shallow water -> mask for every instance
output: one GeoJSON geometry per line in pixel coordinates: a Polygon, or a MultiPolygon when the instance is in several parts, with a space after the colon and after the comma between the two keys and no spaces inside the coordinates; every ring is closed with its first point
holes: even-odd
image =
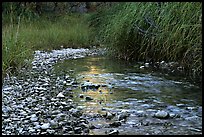
{"type": "MultiPolygon", "coordinates": [[[[69,75],[76,78],[76,80],[80,85],[87,82],[100,85],[99,89],[83,91],[80,86],[73,90],[74,99],[87,115],[101,113],[104,109],[113,112],[119,112],[122,110],[126,110],[132,114],[126,124],[129,123],[128,126],[124,124],[122,125],[123,129],[121,129],[122,134],[135,134],[135,132],[142,134],[142,128],[139,131],[131,132],[133,125],[137,124],[139,119],[135,118],[135,114],[142,112],[146,115],[150,115],[157,110],[164,110],[172,113],[181,115],[183,119],[197,115],[202,118],[202,89],[186,81],[179,77],[174,77],[159,73],[160,72],[155,72],[149,68],[147,69],[140,69],[140,63],[131,63],[105,57],[96,56],[94,57],[88,57],[77,59],[73,59],[62,61],[55,65],[55,73],[59,75],[69,75]],[[92,97],[93,100],[88,101],[78,96],[81,94],[92,97]],[[128,129],[124,129],[123,125],[130,128],[128,129]]],[[[158,134],[172,134],[171,131],[175,134],[197,134],[189,128],[194,128],[202,129],[202,122],[199,123],[187,121],[188,129],[185,125],[186,120],[181,120],[182,122],[178,120],[174,123],[177,127],[171,127],[168,133],[166,130],[160,133],[158,129],[158,134]]],[[[109,121],[100,119],[91,121],[105,128],[97,130],[93,130],[93,134],[105,134],[106,128],[103,126],[105,122],[111,122],[109,121]]],[[[146,134],[157,134],[152,131],[146,134]]]]}
{"type": "MultiPolygon", "coordinates": [[[[108,93],[106,100],[107,102],[115,100],[120,100],[122,101],[129,98],[142,99],[154,99],[174,105],[180,103],[202,105],[202,93],[200,88],[187,82],[183,81],[178,78],[170,76],[162,75],[158,72],[154,72],[149,69],[140,69],[138,63],[127,63],[123,61],[108,58],[104,57],[86,57],[86,58],[66,60],[57,64],[55,68],[56,73],[68,72],[69,70],[73,70],[71,75],[76,78],[81,83],[88,81],[95,84],[104,84],[108,87],[101,87],[96,91],[90,91],[86,93],[92,92],[96,98],[99,98],[104,95],[108,93]],[[108,94],[109,91],[114,94],[108,94]],[[103,92],[96,92],[100,90],[103,92]]],[[[81,92],[81,88],[75,91],[77,92],[81,92]]]]}

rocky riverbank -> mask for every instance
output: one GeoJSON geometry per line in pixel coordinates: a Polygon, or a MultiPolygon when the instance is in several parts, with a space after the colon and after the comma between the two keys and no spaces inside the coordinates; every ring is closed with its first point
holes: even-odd
{"type": "Polygon", "coordinates": [[[34,55],[34,59],[32,63],[32,69],[28,70],[22,69],[18,77],[9,77],[5,78],[4,83],[2,87],[2,135],[20,135],[43,134],[61,134],[65,135],[76,134],[89,134],[89,127],[87,119],[83,118],[83,114],[78,110],[76,109],[76,105],[71,98],[72,98],[71,93],[69,96],[69,91],[73,88],[77,87],[77,83],[74,78],[72,78],[68,75],[64,77],[59,77],[56,78],[54,73],[52,73],[53,65],[57,62],[61,60],[68,59],[75,59],[93,55],[99,54],[99,50],[79,49],[65,49],[61,50],[54,50],[49,53],[40,51],[36,51],[34,55]],[[71,85],[71,87],[65,90],[63,85],[71,85]]]}
{"type": "MultiPolygon", "coordinates": [[[[73,60],[95,55],[103,54],[105,50],[96,49],[92,50],[86,49],[64,49],[60,50],[54,50],[51,52],[36,51],[34,55],[34,59],[32,63],[32,70],[21,69],[18,76],[6,77],[3,82],[2,91],[2,135],[39,135],[44,134],[52,135],[88,135],[93,134],[118,135],[142,134],[140,135],[153,134],[163,134],[167,135],[172,134],[202,134],[202,106],[193,106],[186,104],[180,104],[178,103],[174,106],[168,104],[157,100],[153,98],[141,100],[133,98],[125,101],[117,101],[112,104],[103,104],[103,102],[96,102],[96,98],[82,94],[91,91],[98,92],[102,95],[101,87],[106,88],[111,88],[112,85],[104,84],[96,84],[89,81],[85,81],[81,83],[74,77],[72,76],[73,70],[69,70],[65,73],[57,74],[53,71],[53,66],[58,62],[67,59],[73,60]],[[73,99],[78,98],[91,104],[98,103],[101,105],[100,112],[96,112],[84,113],[86,108],[83,106],[79,106],[73,99]],[[81,89],[81,94],[74,94],[75,89],[81,89]],[[110,109],[111,105],[118,109],[110,109]]],[[[116,94],[113,92],[108,92],[109,95],[116,94]]]]}

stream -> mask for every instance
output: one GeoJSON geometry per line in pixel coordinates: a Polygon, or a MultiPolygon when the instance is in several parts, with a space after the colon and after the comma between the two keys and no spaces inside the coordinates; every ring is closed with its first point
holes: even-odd
{"type": "Polygon", "coordinates": [[[49,53],[38,51],[35,53],[35,57],[32,69],[28,71],[23,70],[18,76],[5,78],[2,88],[2,133],[5,134],[58,134],[69,135],[71,134],[106,135],[179,135],[183,134],[187,135],[202,134],[202,89],[181,77],[171,76],[161,73],[150,68],[140,68],[142,62],[128,62],[104,56],[96,51],[91,51],[87,49],[69,49],[65,50],[60,50],[49,53]]]}

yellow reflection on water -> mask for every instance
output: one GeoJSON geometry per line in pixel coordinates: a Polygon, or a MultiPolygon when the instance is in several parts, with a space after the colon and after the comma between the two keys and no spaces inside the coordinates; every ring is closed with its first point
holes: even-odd
{"type": "MultiPolygon", "coordinates": [[[[88,92],[84,92],[82,93],[86,96],[89,96],[93,98],[93,100],[89,101],[87,101],[83,104],[87,107],[86,108],[85,112],[88,113],[95,113],[95,114],[100,112],[103,104],[107,104],[106,103],[109,99],[110,93],[109,95],[110,89],[107,88],[109,87],[102,87],[100,86],[96,91],[90,90],[86,91],[88,92]]],[[[100,69],[100,65],[95,63],[96,62],[98,62],[98,58],[91,58],[89,63],[88,69],[89,67],[88,71],[82,73],[87,77],[85,77],[81,80],[86,81],[88,81],[94,84],[104,84],[106,83],[102,81],[102,79],[95,77],[94,76],[94,75],[103,74],[104,72],[104,71],[101,67],[100,69]]]]}

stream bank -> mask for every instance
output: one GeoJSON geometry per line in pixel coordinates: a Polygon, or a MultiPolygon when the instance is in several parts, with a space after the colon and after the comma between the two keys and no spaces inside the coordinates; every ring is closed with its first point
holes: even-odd
{"type": "Polygon", "coordinates": [[[49,53],[36,50],[32,64],[33,66],[31,70],[21,70],[19,76],[5,78],[2,88],[2,134],[8,135],[13,134],[23,135],[44,134],[82,135],[99,134],[104,134],[135,135],[139,134],[143,135],[152,134],[156,135],[161,134],[170,135],[175,134],[202,134],[202,101],[200,89],[192,84],[176,80],[170,80],[163,76],[141,68],[141,64],[130,64],[101,56],[99,54],[103,55],[101,50],[77,49],[64,49],[60,50],[55,50],[49,53]]]}

